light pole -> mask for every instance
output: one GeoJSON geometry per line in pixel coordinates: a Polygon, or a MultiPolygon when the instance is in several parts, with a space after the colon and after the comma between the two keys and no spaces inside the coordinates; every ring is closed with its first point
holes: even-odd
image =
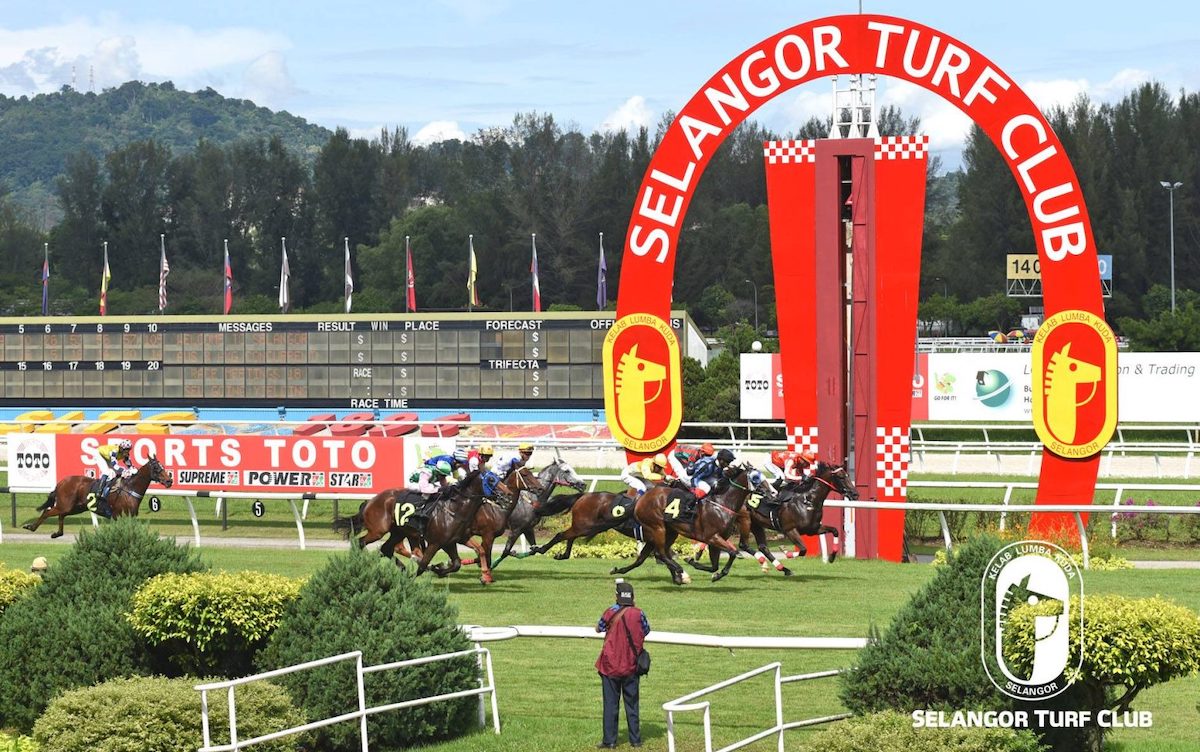
{"type": "Polygon", "coordinates": [[[1171,310],[1173,314],[1176,309],[1175,284],[1174,241],[1173,204],[1173,196],[1175,191],[1182,186],[1182,182],[1176,182],[1160,181],[1160,185],[1168,191],[1170,199],[1170,212],[1169,216],[1170,232],[1170,277],[1171,299],[1171,310]]]}
{"type": "Polygon", "coordinates": [[[941,277],[934,277],[934,281],[937,282],[939,281],[942,282],[943,288],[943,297],[948,299],[948,292],[947,283],[945,279],[941,277]]]}
{"type": "Polygon", "coordinates": [[[743,280],[752,285],[753,293],[755,317],[755,331],[758,332],[759,326],[758,306],[757,285],[752,281],[748,279],[743,280]]]}

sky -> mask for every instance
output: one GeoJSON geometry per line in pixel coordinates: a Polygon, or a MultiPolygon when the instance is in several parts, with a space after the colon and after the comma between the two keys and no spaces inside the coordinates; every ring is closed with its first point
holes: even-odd
{"type": "MultiPolygon", "coordinates": [[[[73,81],[77,90],[101,90],[130,80],[171,81],[184,90],[212,89],[366,138],[401,125],[417,143],[469,137],[481,129],[511,124],[514,114],[535,111],[586,132],[644,125],[653,129],[665,112],[679,109],[712,74],[746,48],[797,23],[858,10],[858,0],[689,0],[610,0],[606,3],[530,0],[402,0],[398,2],[210,1],[206,3],[116,0],[100,4],[49,1],[8,4],[0,21],[0,93],[13,96],[52,92],[73,81]]],[[[990,58],[1044,107],[1068,103],[1082,92],[1099,101],[1115,101],[1143,81],[1158,80],[1172,90],[1200,90],[1200,4],[1157,0],[1011,0],[1005,3],[863,0],[864,11],[913,19],[959,39],[990,58]]],[[[877,100],[921,117],[933,149],[948,167],[955,167],[970,122],[948,103],[911,85],[883,80],[877,100]]],[[[752,116],[779,134],[795,129],[813,115],[828,116],[831,108],[830,84],[819,81],[776,98],[752,116]]]]}

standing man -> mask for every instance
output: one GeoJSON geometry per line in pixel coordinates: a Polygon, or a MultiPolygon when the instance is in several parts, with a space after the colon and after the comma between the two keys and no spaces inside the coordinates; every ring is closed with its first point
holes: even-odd
{"type": "Polygon", "coordinates": [[[619,701],[623,696],[630,747],[642,747],[639,712],[639,693],[640,677],[637,672],[637,657],[643,649],[644,639],[651,629],[644,613],[634,605],[634,592],[632,586],[619,578],[616,583],[616,603],[603,613],[596,627],[596,632],[605,633],[604,645],[595,665],[602,681],[603,709],[603,737],[597,749],[616,749],[619,717],[619,701]]]}

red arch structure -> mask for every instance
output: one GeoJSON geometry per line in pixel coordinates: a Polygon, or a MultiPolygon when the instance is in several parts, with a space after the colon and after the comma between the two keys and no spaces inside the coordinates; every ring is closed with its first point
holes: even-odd
{"type": "MultiPolygon", "coordinates": [[[[610,427],[632,456],[652,452],[673,442],[680,420],[678,359],[672,360],[659,321],[668,319],[680,228],[704,168],[728,134],[767,101],[801,84],[833,75],[878,74],[906,80],[938,94],[968,115],[996,144],[1017,181],[1025,199],[1041,261],[1046,327],[1040,332],[1033,373],[1046,374],[1051,355],[1065,353],[1063,342],[1075,347],[1070,353],[1098,363],[1114,362],[1115,342],[1104,324],[1097,255],[1087,210],[1076,175],[1056,135],[1031,99],[987,57],[952,37],[911,20],[877,15],[843,15],[801,23],[751,46],[714,74],[682,108],[653,157],[638,192],[626,242],[617,305],[617,319],[605,347],[606,398],[610,427]],[[629,380],[633,362],[644,366],[647,358],[668,367],[666,377],[650,382],[629,380]],[[639,399],[619,398],[623,389],[644,389],[639,399]],[[620,424],[639,426],[640,435],[629,435],[620,424]]],[[[1115,370],[1106,368],[1101,400],[1083,401],[1061,425],[1081,426],[1071,441],[1047,441],[1046,420],[1054,421],[1054,409],[1034,409],[1039,434],[1054,451],[1044,450],[1037,499],[1039,503],[1076,503],[1093,499],[1100,454],[1115,425],[1115,370]]],[[[787,332],[781,331],[781,349],[788,351],[787,332]]],[[[801,381],[787,374],[785,361],[784,385],[801,381]]],[[[1036,516],[1045,523],[1051,515],[1036,516]]]]}

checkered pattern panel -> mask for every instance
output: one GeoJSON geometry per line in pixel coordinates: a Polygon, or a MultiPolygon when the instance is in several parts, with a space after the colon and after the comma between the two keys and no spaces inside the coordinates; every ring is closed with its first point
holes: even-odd
{"type": "Polygon", "coordinates": [[[906,497],[906,487],[911,458],[909,429],[904,427],[876,427],[876,458],[877,486],[882,498],[893,497],[902,499],[906,497]]]}
{"type": "Polygon", "coordinates": [[[782,140],[766,142],[764,146],[764,155],[768,164],[785,164],[806,162],[815,163],[815,140],[782,140]]]}
{"type": "Polygon", "coordinates": [[[814,453],[818,452],[818,426],[791,426],[788,432],[788,446],[790,450],[799,452],[810,451],[814,453]]]}
{"type": "Polygon", "coordinates": [[[874,156],[876,160],[915,159],[924,159],[928,150],[928,135],[911,136],[882,137],[875,140],[874,156]]]}

